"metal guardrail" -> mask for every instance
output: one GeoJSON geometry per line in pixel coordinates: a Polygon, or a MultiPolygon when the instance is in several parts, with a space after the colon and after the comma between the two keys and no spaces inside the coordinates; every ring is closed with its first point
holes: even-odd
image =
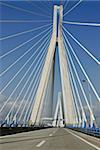
{"type": "Polygon", "coordinates": [[[100,138],[100,128],[87,128],[73,127],[67,127],[67,128],[80,132],[93,136],[100,138]]]}

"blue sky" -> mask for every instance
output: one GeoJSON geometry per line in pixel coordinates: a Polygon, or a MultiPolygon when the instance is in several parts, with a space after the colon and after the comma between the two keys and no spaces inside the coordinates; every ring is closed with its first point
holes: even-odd
{"type": "MultiPolygon", "coordinates": [[[[77,3],[77,1],[72,1],[70,0],[66,6],[67,1],[63,1],[61,2],[58,0],[54,1],[19,1],[21,0],[13,1],[8,1],[2,0],[4,1],[0,1],[4,3],[0,4],[1,13],[0,20],[6,20],[4,21],[15,20],[31,20],[35,22],[22,22],[24,23],[18,22],[3,23],[1,24],[0,33],[0,38],[20,32],[27,30],[33,29],[48,24],[48,26],[33,32],[28,33],[12,38],[7,39],[2,41],[0,50],[0,54],[2,55],[6,53],[20,44],[28,40],[34,36],[42,32],[48,28],[52,24],[53,14],[53,7],[55,4],[59,5],[60,3],[65,5],[64,6],[64,13],[68,11],[71,7],[77,3]],[[9,7],[7,5],[11,5],[33,12],[33,13],[34,14],[9,7]]],[[[83,26],[73,25],[63,24],[65,28],[66,28],[88,49],[99,61],[100,59],[100,27],[83,26]]],[[[90,22],[95,23],[100,23],[100,1],[89,1],[85,0],[77,7],[62,19],[65,21],[90,22]]],[[[100,67],[88,56],[84,50],[77,45],[69,36],[65,33],[68,38],[85,69],[96,89],[99,95],[100,95],[100,67]]],[[[41,35],[31,42],[13,52],[9,55],[8,55],[1,60],[1,70],[0,72],[4,71],[10,65],[15,61],[44,35],[48,32],[47,31],[41,35]]],[[[39,44],[38,44],[18,63],[17,63],[2,76],[1,81],[1,85],[0,89],[2,89],[7,83],[18,71],[21,67],[28,59],[38,47],[39,45],[39,44]]],[[[33,58],[26,66],[19,75],[2,94],[8,98],[10,94],[16,86],[23,76],[35,58],[38,52],[37,52],[35,56],[33,58]]],[[[59,75],[57,75],[59,73],[59,69],[56,64],[56,80],[55,83],[57,82],[55,89],[56,94],[55,99],[57,99],[57,92],[59,91],[60,87],[60,79],[59,75]]],[[[12,99],[16,99],[20,90],[21,90],[30,73],[31,73],[36,63],[35,63],[23,81],[21,85],[12,97],[12,99]]],[[[85,79],[85,78],[80,69],[75,59],[71,53],[72,57],[80,76],[81,80],[85,79]]],[[[92,100],[94,104],[98,104],[98,103],[91,89],[91,94],[93,98],[92,100]]],[[[82,83],[84,87],[86,93],[88,97],[87,86],[87,85],[83,83],[82,83]]],[[[58,63],[58,57],[56,57],[56,63],[57,65],[58,63]]],[[[30,83],[28,83],[25,90],[26,90],[30,83]]],[[[22,93],[21,98],[24,97],[22,93]]],[[[43,39],[40,43],[41,44],[43,41],[43,39]]],[[[26,98],[26,100],[28,96],[27,94],[26,98]]],[[[30,81],[31,83],[31,78],[30,81]]]]}

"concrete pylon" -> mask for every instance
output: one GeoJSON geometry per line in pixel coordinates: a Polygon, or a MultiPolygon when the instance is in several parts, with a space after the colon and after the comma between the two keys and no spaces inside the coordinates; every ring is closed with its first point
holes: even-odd
{"type": "Polygon", "coordinates": [[[53,62],[55,50],[56,45],[56,41],[58,43],[59,55],[60,72],[61,76],[62,95],[63,99],[61,104],[60,102],[60,117],[62,117],[62,112],[64,112],[64,117],[65,123],[66,125],[71,124],[75,124],[75,120],[74,103],[72,99],[71,85],[70,84],[69,80],[68,67],[66,61],[66,55],[64,46],[62,36],[62,26],[63,10],[63,6],[61,5],[60,7],[56,6],[54,6],[53,26],[53,30],[52,35],[45,62],[42,73],[40,83],[38,87],[34,104],[31,116],[30,121],[33,125],[39,125],[39,124],[41,121],[41,115],[43,108],[44,101],[46,93],[46,88],[47,90],[50,74],[50,73],[52,69],[53,62]],[[62,103],[62,107],[61,105],[62,103]],[[62,109],[63,107],[63,110],[62,109]]]}
{"type": "Polygon", "coordinates": [[[41,120],[43,120],[43,118],[52,118],[53,103],[53,96],[54,82],[54,60],[50,71],[48,83],[46,89],[45,97],[44,98],[44,102],[42,108],[41,116],[41,120]]]}
{"type": "Polygon", "coordinates": [[[58,41],[59,57],[60,66],[61,82],[62,89],[63,101],[64,116],[65,124],[68,125],[72,125],[76,123],[76,119],[74,107],[75,107],[74,104],[72,95],[71,86],[70,84],[68,70],[69,72],[68,67],[66,61],[66,54],[63,42],[62,31],[62,27],[63,11],[63,6],[60,6],[59,24],[58,35],[58,41]]]}
{"type": "Polygon", "coordinates": [[[47,85],[49,78],[50,71],[52,66],[54,55],[56,45],[57,29],[57,12],[58,6],[54,6],[54,10],[53,23],[53,30],[51,39],[50,44],[48,50],[48,51],[45,62],[42,73],[40,82],[36,95],[36,97],[32,112],[30,120],[33,125],[39,125],[39,122],[41,114],[43,104],[46,90],[47,85]]]}

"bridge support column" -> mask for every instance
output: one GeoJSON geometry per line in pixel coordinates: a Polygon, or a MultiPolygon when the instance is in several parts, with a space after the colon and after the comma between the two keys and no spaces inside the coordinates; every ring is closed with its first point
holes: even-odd
{"type": "Polygon", "coordinates": [[[74,109],[74,105],[71,89],[71,85],[70,85],[68,72],[69,70],[68,71],[68,66],[66,62],[66,55],[64,46],[63,42],[62,33],[62,26],[63,12],[63,8],[64,7],[60,6],[60,15],[59,15],[60,17],[59,22],[58,37],[58,41],[59,57],[60,66],[61,82],[62,89],[63,101],[64,114],[65,124],[68,125],[68,124],[71,125],[76,124],[76,119],[74,118],[76,118],[74,109]]]}
{"type": "Polygon", "coordinates": [[[50,43],[48,50],[48,51],[45,62],[41,77],[40,83],[37,91],[36,96],[35,102],[33,108],[32,114],[30,120],[33,125],[39,125],[39,123],[41,115],[42,108],[44,100],[46,89],[49,78],[50,71],[52,67],[54,55],[56,44],[57,28],[57,12],[58,6],[54,6],[54,16],[53,20],[54,18],[53,25],[53,31],[50,43]]]}
{"type": "MultiPolygon", "coordinates": [[[[53,27],[53,31],[49,47],[44,66],[41,77],[40,83],[36,94],[36,98],[34,104],[32,114],[30,119],[33,125],[39,125],[41,119],[41,114],[43,106],[45,96],[46,92],[46,89],[48,84],[50,73],[53,63],[54,54],[56,45],[56,41],[58,41],[59,57],[60,70],[61,78],[62,96],[63,97],[62,104],[64,115],[65,124],[68,125],[68,124],[71,125],[76,124],[75,108],[73,99],[72,94],[71,87],[69,79],[68,66],[66,62],[66,54],[63,42],[62,33],[62,26],[63,10],[63,6],[61,5],[60,7],[56,6],[54,8],[54,16],[53,27]]],[[[62,111],[61,109],[60,111],[62,111]]]]}

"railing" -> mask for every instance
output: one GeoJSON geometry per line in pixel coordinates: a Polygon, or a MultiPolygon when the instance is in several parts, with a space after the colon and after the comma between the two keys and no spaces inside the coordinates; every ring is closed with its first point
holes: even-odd
{"type": "Polygon", "coordinates": [[[70,127],[68,126],[67,128],[80,132],[93,136],[100,138],[100,128],[88,128],[74,127],[70,127]]]}

